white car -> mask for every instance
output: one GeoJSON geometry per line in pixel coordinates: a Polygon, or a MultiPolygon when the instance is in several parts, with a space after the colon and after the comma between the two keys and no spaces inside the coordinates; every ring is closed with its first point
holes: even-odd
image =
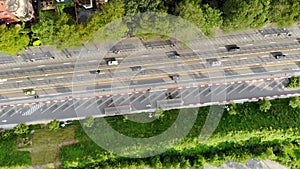
{"type": "Polygon", "coordinates": [[[108,61],[108,65],[110,66],[114,65],[118,65],[118,61],[114,60],[116,61],[108,61]]]}

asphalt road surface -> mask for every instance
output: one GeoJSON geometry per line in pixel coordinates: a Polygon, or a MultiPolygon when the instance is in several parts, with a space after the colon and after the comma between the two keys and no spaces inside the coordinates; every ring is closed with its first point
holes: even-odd
{"type": "Polygon", "coordinates": [[[114,46],[105,57],[115,57],[119,62],[119,66],[107,66],[106,60],[99,60],[99,44],[84,47],[80,50],[62,50],[63,54],[59,55],[54,51],[44,51],[40,49],[33,51],[27,51],[19,56],[13,56],[9,58],[5,56],[0,56],[0,60],[5,64],[0,65],[0,99],[2,124],[7,124],[54,119],[59,119],[85,116],[80,114],[75,116],[71,105],[81,104],[81,100],[75,103],[76,98],[88,98],[81,106],[85,108],[93,108],[93,105],[98,105],[96,109],[87,111],[95,115],[109,115],[140,112],[149,110],[153,111],[159,107],[167,109],[177,107],[183,107],[196,105],[201,106],[208,104],[215,104],[230,100],[242,100],[246,98],[257,98],[272,95],[281,95],[297,93],[297,90],[287,90],[281,85],[287,81],[286,77],[293,76],[299,72],[300,49],[299,36],[299,29],[292,29],[293,36],[276,36],[264,37],[257,32],[245,34],[228,35],[223,37],[218,37],[208,41],[214,46],[208,49],[206,44],[199,47],[198,51],[192,51],[183,47],[176,40],[144,42],[138,39],[130,39],[114,46]],[[25,96],[21,91],[26,88],[35,88],[40,98],[35,100],[31,97],[25,96]],[[281,52],[287,56],[283,60],[276,60],[269,52],[281,52]],[[235,44],[242,49],[237,52],[228,52],[225,46],[235,44]],[[62,105],[58,103],[47,103],[51,100],[63,100],[67,98],[75,98],[71,101],[64,101],[62,105]],[[173,59],[168,55],[169,51],[177,51],[181,57],[173,59]],[[143,66],[141,71],[132,71],[132,66],[143,66]],[[222,65],[212,66],[211,60],[218,60],[222,65]],[[170,76],[180,74],[180,79],[173,81],[170,76]],[[80,52],[84,59],[79,61],[77,57],[80,52]],[[100,74],[92,74],[96,69],[100,69],[100,74]],[[177,89],[166,94],[166,92],[170,89],[177,89]],[[227,81],[236,83],[227,85],[227,81]],[[67,112],[59,115],[59,111],[67,112]],[[264,79],[261,83],[255,81],[264,79]],[[217,98],[218,95],[227,97],[217,98]],[[181,89],[187,86],[192,88],[181,89]],[[120,51],[117,55],[114,51],[120,51]],[[113,97],[101,97],[105,95],[113,97]],[[248,83],[254,81],[253,85],[248,83]],[[35,104],[29,106],[30,102],[35,104]]]}

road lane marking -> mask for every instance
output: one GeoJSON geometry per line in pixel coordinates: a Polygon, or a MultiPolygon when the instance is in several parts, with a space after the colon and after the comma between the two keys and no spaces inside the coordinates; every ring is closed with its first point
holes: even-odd
{"type": "Polygon", "coordinates": [[[19,70],[21,68],[13,68],[13,70],[19,70]]]}
{"type": "MultiPolygon", "coordinates": [[[[71,87],[87,85],[94,84],[105,84],[114,82],[116,80],[110,79],[96,79],[95,81],[85,82],[79,82],[75,84],[65,84],[62,86],[67,87],[71,87]]],[[[151,79],[166,78],[170,75],[166,74],[158,74],[156,75],[151,75],[135,77],[135,78],[131,80],[140,80],[151,79]]],[[[277,62],[279,63],[264,65],[264,67],[272,67],[282,65],[286,66],[289,65],[293,65],[296,63],[294,62],[289,62],[285,63],[277,62]]],[[[253,67],[254,66],[239,66],[237,67],[233,67],[230,69],[235,70],[243,69],[248,68],[246,69],[253,67]]],[[[55,88],[56,84],[52,84],[54,85],[41,86],[40,88],[45,90],[47,89],[51,89],[55,88]]],[[[15,89],[7,91],[1,91],[2,94],[12,93],[17,92],[19,92],[19,90],[15,89]]],[[[216,68],[209,71],[211,72],[216,72],[221,71],[224,69],[222,68],[216,68]]],[[[194,72],[198,72],[202,73],[208,70],[199,70],[194,72]]],[[[188,72],[181,72],[180,75],[184,75],[190,73],[188,72]]],[[[125,80],[126,80],[126,78],[122,79],[125,80]]],[[[118,82],[120,79],[117,80],[118,82]]]]}
{"type": "Polygon", "coordinates": [[[24,82],[21,80],[15,82],[19,83],[24,82]]]}
{"type": "Polygon", "coordinates": [[[44,78],[40,78],[36,80],[39,80],[37,81],[44,80],[44,78]]]}
{"type": "Polygon", "coordinates": [[[42,114],[47,111],[55,105],[57,104],[55,103],[51,103],[53,104],[48,107],[48,108],[41,112],[41,114],[42,114]]]}
{"type": "Polygon", "coordinates": [[[62,63],[66,65],[71,64],[71,62],[70,62],[65,62],[67,63],[62,63]]]}
{"type": "Polygon", "coordinates": [[[64,76],[57,76],[59,77],[55,77],[58,78],[64,78],[64,76]]]}
{"type": "Polygon", "coordinates": [[[38,65],[40,66],[36,66],[39,67],[45,67],[45,65],[38,65]]]}
{"type": "Polygon", "coordinates": [[[87,62],[91,63],[92,62],[96,62],[98,60],[90,60],[87,62]]]}

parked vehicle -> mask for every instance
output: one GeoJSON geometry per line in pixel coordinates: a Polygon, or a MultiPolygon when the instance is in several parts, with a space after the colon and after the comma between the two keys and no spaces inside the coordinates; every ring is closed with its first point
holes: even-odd
{"type": "Polygon", "coordinates": [[[109,65],[110,66],[114,65],[118,65],[118,60],[117,62],[116,58],[106,58],[108,66],[109,65]]]}
{"type": "Polygon", "coordinates": [[[142,67],[140,66],[134,66],[136,67],[131,67],[132,71],[138,71],[142,70],[142,67]]]}
{"type": "Polygon", "coordinates": [[[285,55],[281,52],[271,52],[271,56],[272,56],[276,59],[280,60],[285,58],[287,56],[285,55]]]}
{"type": "Polygon", "coordinates": [[[167,54],[168,58],[173,59],[177,59],[181,57],[180,54],[177,53],[177,51],[169,51],[171,52],[166,52],[166,56],[167,54]]]}
{"type": "Polygon", "coordinates": [[[171,75],[170,78],[175,81],[179,80],[180,78],[180,76],[178,75],[171,75]]]}
{"type": "Polygon", "coordinates": [[[207,59],[207,61],[211,66],[215,67],[216,66],[220,66],[222,64],[221,61],[220,62],[217,58],[213,58],[211,59],[207,59]]]}

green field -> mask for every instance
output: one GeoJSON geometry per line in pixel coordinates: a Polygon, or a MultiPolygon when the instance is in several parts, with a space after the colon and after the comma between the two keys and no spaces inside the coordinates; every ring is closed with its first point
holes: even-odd
{"type": "Polygon", "coordinates": [[[33,135],[33,142],[31,156],[31,165],[36,165],[52,163],[57,161],[59,156],[59,144],[70,141],[74,141],[74,135],[75,135],[73,126],[68,128],[66,128],[53,131],[49,131],[48,129],[43,129],[35,131],[33,135]]]}

